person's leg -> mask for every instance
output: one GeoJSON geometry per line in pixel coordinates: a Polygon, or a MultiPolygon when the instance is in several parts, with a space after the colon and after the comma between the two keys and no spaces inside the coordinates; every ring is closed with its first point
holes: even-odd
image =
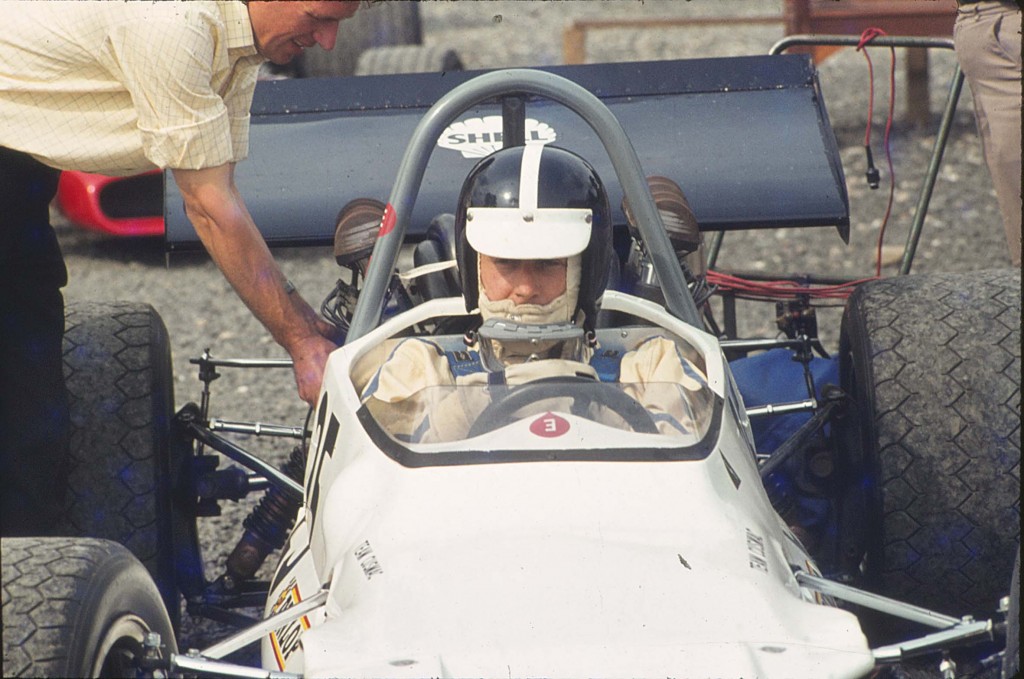
{"type": "Polygon", "coordinates": [[[64,327],[64,305],[61,289],[66,282],[67,273],[54,230],[49,221],[49,204],[55,193],[60,172],[39,163],[28,156],[0,147],[0,480],[2,535],[55,535],[63,508],[67,488],[69,419],[68,402],[63,376],[62,343],[64,327]]]}
{"type": "Polygon", "coordinates": [[[1021,12],[1012,3],[983,2],[965,7],[959,11],[954,34],[957,56],[972,93],[984,154],[994,185],[1003,220],[1012,261],[1018,267],[1021,263],[1021,12]]]}

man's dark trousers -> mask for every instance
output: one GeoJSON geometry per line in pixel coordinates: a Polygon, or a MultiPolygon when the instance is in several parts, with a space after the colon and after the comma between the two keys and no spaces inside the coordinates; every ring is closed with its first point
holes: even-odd
{"type": "Polygon", "coordinates": [[[67,491],[69,426],[68,398],[63,377],[62,345],[64,329],[64,303],[61,289],[67,282],[67,273],[57,239],[49,219],[49,204],[56,192],[59,171],[46,166],[27,155],[0,146],[0,498],[3,536],[56,534],[67,491]]]}

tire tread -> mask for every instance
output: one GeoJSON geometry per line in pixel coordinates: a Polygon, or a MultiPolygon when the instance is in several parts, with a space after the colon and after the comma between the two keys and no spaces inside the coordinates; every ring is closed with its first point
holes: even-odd
{"type": "Polygon", "coordinates": [[[866,336],[874,397],[873,428],[876,436],[882,498],[882,591],[923,606],[956,613],[993,610],[1009,576],[1019,531],[1020,433],[1020,271],[988,271],[965,274],[935,274],[887,279],[861,286],[850,301],[844,324],[861,326],[845,330],[866,336]]]}
{"type": "Polygon", "coordinates": [[[115,553],[118,546],[105,540],[82,538],[70,541],[57,538],[4,539],[2,572],[3,656],[3,676],[24,676],[57,677],[66,675],[68,662],[67,653],[81,606],[80,600],[75,596],[88,582],[82,574],[99,565],[101,560],[115,553]],[[56,619],[64,624],[53,624],[56,619]]]}
{"type": "Polygon", "coordinates": [[[104,534],[91,536],[113,539],[123,544],[148,566],[158,557],[160,547],[156,538],[157,510],[154,489],[156,481],[152,471],[157,455],[151,429],[155,424],[151,405],[155,386],[149,379],[153,367],[150,347],[152,307],[129,303],[89,303],[69,306],[64,349],[66,379],[72,416],[70,501],[66,515],[68,532],[73,535],[89,535],[97,526],[96,506],[105,507],[101,521],[105,528],[104,534]],[[91,355],[86,365],[105,367],[101,371],[80,368],[87,353],[91,355]],[[109,451],[101,463],[89,451],[99,449],[109,451]],[[119,402],[111,398],[119,394],[119,402]]]}

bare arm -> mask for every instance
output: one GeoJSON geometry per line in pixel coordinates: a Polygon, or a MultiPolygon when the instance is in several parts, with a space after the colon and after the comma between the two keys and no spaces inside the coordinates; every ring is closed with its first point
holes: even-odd
{"type": "Polygon", "coordinates": [[[183,196],[187,215],[209,254],[242,300],[292,358],[300,398],[311,404],[315,403],[321,386],[326,358],[336,345],[326,338],[331,329],[296,292],[289,293],[284,286],[286,280],[257,229],[234,183],[234,164],[226,164],[217,167],[195,170],[173,170],[175,180],[183,196]]]}

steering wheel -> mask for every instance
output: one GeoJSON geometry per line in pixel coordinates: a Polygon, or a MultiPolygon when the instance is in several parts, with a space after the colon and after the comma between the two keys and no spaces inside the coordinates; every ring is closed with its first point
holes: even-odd
{"type": "Polygon", "coordinates": [[[594,404],[608,408],[618,415],[635,431],[641,433],[659,433],[656,424],[648,411],[637,401],[621,390],[610,384],[579,376],[557,376],[543,378],[512,388],[503,396],[491,402],[479,415],[467,434],[469,438],[489,432],[506,425],[514,420],[514,414],[524,407],[536,402],[553,398],[567,398],[572,400],[572,412],[577,413],[583,412],[587,406],[594,404]]]}

